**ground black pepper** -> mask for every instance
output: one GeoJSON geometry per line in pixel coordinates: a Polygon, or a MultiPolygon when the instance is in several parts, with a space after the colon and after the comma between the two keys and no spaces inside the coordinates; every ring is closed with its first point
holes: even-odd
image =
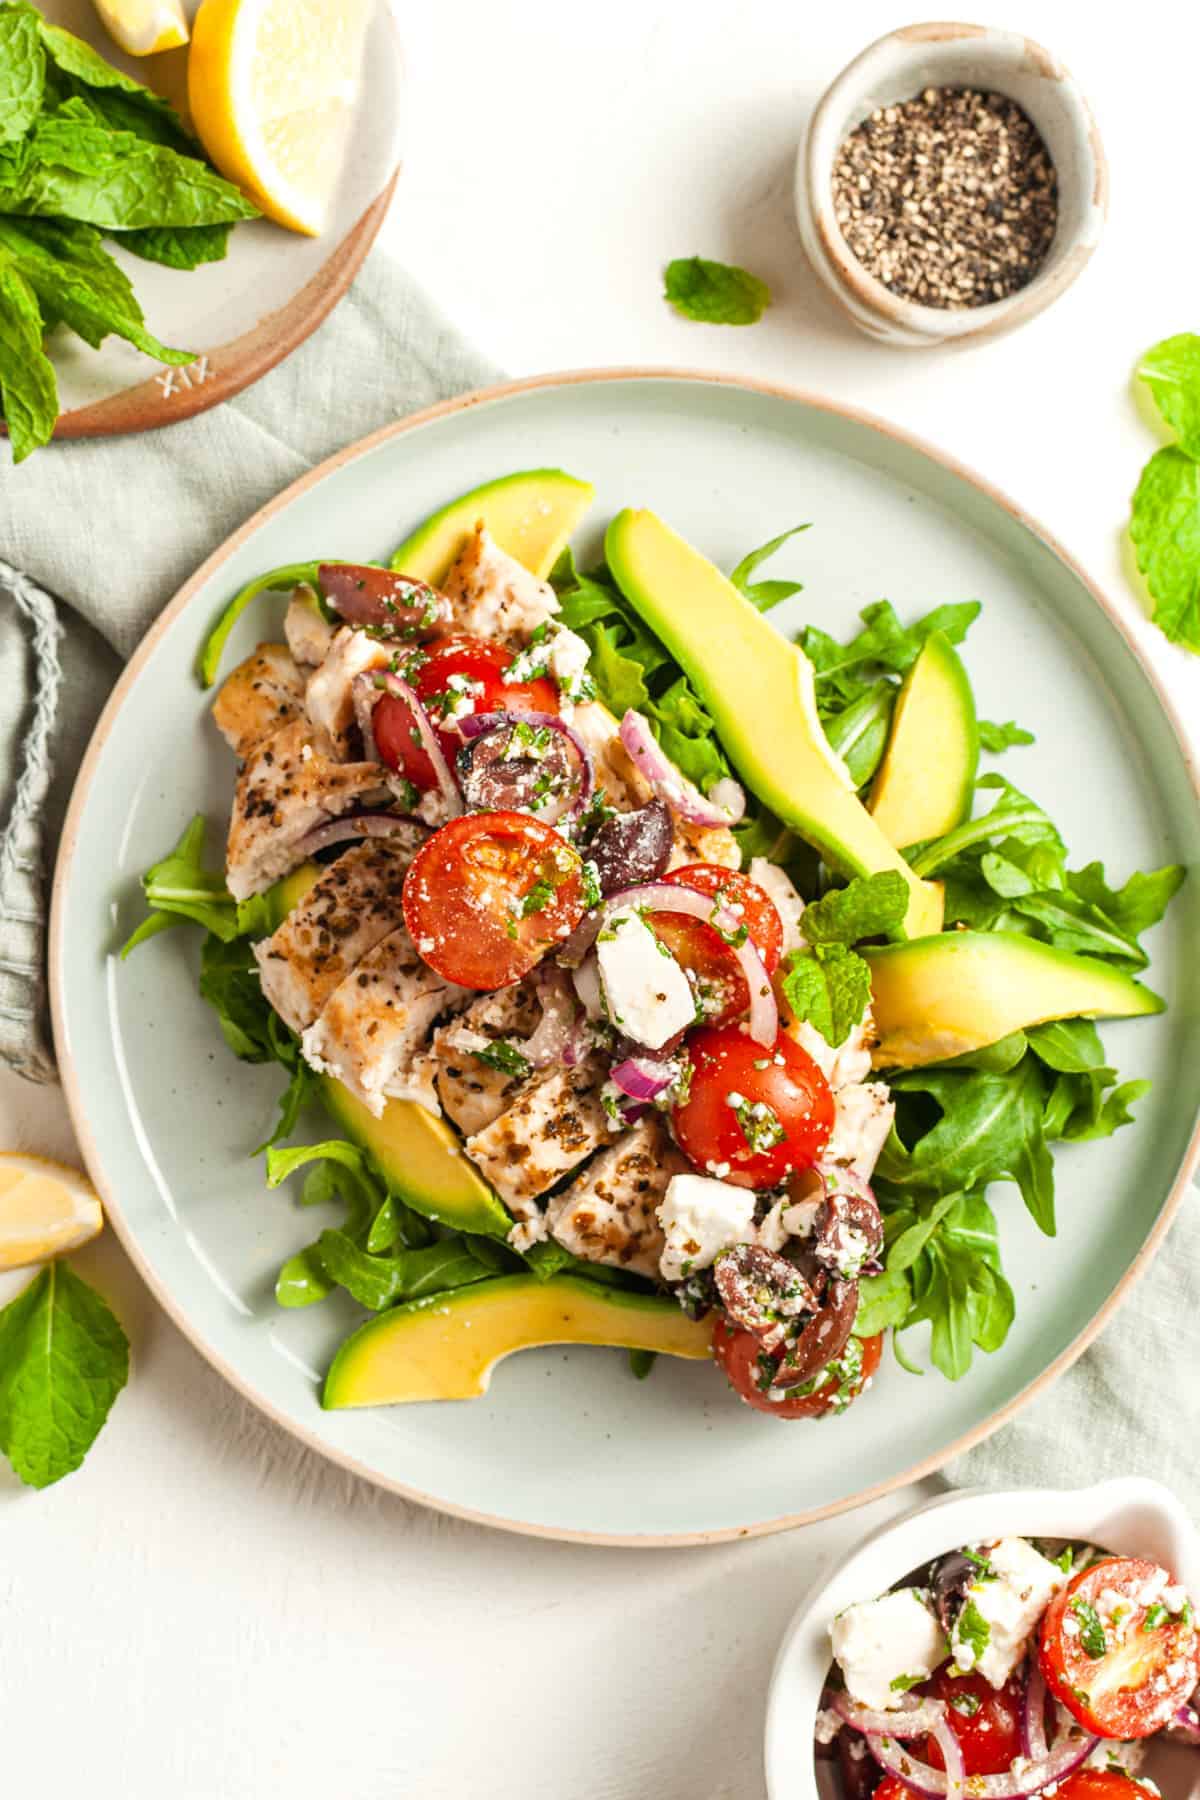
{"type": "Polygon", "coordinates": [[[1045,259],[1055,234],[1058,210],[1056,172],[1044,141],[1024,111],[1007,97],[970,88],[928,88],[910,100],[877,109],[845,139],[833,166],[833,197],[838,224],[850,250],[867,271],[896,294],[928,306],[955,310],[989,304],[1025,287],[1045,259]]]}

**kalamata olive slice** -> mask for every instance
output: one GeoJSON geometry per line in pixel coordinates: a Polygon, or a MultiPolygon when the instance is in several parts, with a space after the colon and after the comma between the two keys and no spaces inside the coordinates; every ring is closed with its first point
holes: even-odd
{"type": "Polygon", "coordinates": [[[880,1782],[881,1770],[869,1753],[866,1742],[857,1732],[842,1730],[835,1740],[843,1800],[870,1800],[880,1782]]]}
{"type": "Polygon", "coordinates": [[[935,1611],[948,1638],[964,1603],[967,1587],[978,1577],[979,1569],[962,1551],[952,1551],[942,1556],[932,1567],[929,1583],[935,1611]]]}
{"type": "Polygon", "coordinates": [[[798,1319],[816,1309],[817,1302],[812,1290],[794,1265],[776,1253],[759,1246],[741,1244],[719,1255],[714,1265],[714,1278],[718,1296],[730,1321],[757,1335],[767,1352],[780,1348],[798,1319]]]}
{"type": "Polygon", "coordinates": [[[842,1352],[851,1335],[858,1307],[858,1283],[853,1281],[831,1280],[821,1299],[819,1309],[788,1348],[775,1373],[774,1385],[782,1389],[801,1385],[817,1374],[842,1352]]]}
{"type": "Polygon", "coordinates": [[[386,636],[411,641],[436,631],[451,617],[450,601],[426,583],[388,569],[367,565],[345,564],[321,564],[318,569],[318,578],[325,601],[343,620],[386,636]]]}
{"type": "Polygon", "coordinates": [[[673,843],[674,831],[671,813],[664,800],[654,799],[638,810],[614,816],[604,821],[582,854],[595,866],[602,894],[607,894],[654,880],[666,870],[673,843]]]}
{"type": "Polygon", "coordinates": [[[471,738],[457,751],[456,770],[464,804],[469,811],[523,811],[552,826],[573,808],[580,797],[582,764],[570,736],[548,725],[535,725],[498,715],[496,725],[471,738]]]}
{"type": "Polygon", "coordinates": [[[881,1215],[872,1197],[858,1192],[835,1191],[829,1193],[815,1216],[812,1246],[817,1262],[834,1276],[847,1280],[858,1279],[867,1264],[879,1257],[885,1240],[881,1215]]]}

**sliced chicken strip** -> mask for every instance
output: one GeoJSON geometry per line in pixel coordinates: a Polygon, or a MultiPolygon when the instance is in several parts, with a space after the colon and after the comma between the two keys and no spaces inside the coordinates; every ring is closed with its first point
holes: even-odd
{"type": "Polygon", "coordinates": [[[826,1161],[845,1164],[865,1180],[869,1181],[890,1132],[896,1109],[889,1088],[883,1083],[851,1082],[836,1090],[834,1126],[823,1155],[826,1161]]]}
{"type": "Polygon", "coordinates": [[[355,808],[388,806],[403,793],[395,776],[379,764],[336,762],[329,737],[304,719],[294,719],[256,749],[238,777],[227,845],[227,885],[235,899],[242,900],[265,889],[303,860],[297,846],[316,827],[355,808]]]}
{"type": "Polygon", "coordinates": [[[356,720],[354,681],[356,677],[369,671],[387,669],[395,648],[361,630],[345,626],[335,632],[325,657],[309,678],[305,698],[306,711],[313,724],[327,732],[340,759],[349,756],[356,720]]]}
{"type": "Polygon", "coordinates": [[[466,991],[446,982],[421,961],[403,925],[375,945],[333,992],[315,1022],[302,1034],[302,1052],[310,1066],[343,1082],[376,1115],[381,1114],[387,1097],[414,1098],[438,1111],[425,1048],[429,1032],[440,1013],[466,997],[466,991]]]}
{"type": "Polygon", "coordinates": [[[569,1187],[549,1201],[545,1222],[551,1236],[577,1256],[657,1278],[665,1239],[655,1211],[673,1175],[688,1172],[690,1165],[674,1144],[658,1114],[648,1113],[593,1159],[569,1187]]]}
{"type": "Polygon", "coordinates": [[[467,1138],[465,1148],[513,1214],[520,1220],[541,1218],[536,1199],[610,1139],[609,1120],[598,1095],[603,1072],[597,1059],[590,1059],[573,1069],[559,1068],[532,1078],[519,1092],[516,1102],[482,1131],[467,1138]]]}
{"type": "Polygon", "coordinates": [[[485,637],[507,639],[519,646],[524,644],[535,629],[559,612],[559,602],[551,587],[502,550],[480,522],[460,553],[442,586],[453,606],[453,629],[485,637]]]}
{"type": "Polygon", "coordinates": [[[480,1132],[501,1115],[514,1100],[525,1076],[490,1065],[475,1054],[502,1039],[520,1046],[537,1026],[541,1011],[533,986],[520,983],[478,997],[462,1014],[436,1034],[433,1047],[437,1062],[437,1087],[444,1112],[467,1137],[480,1132]]]}
{"type": "Polygon", "coordinates": [[[598,785],[607,799],[621,810],[634,810],[646,804],[653,794],[650,785],[636,768],[620,739],[618,722],[603,704],[596,700],[575,705],[570,716],[570,723],[583,739],[592,755],[598,785]]]}
{"type": "Polygon", "coordinates": [[[675,837],[667,870],[673,870],[689,863],[704,862],[732,870],[741,869],[741,853],[732,830],[726,826],[702,827],[689,823],[675,816],[674,821],[675,837]]]}
{"type": "Polygon", "coordinates": [[[338,627],[323,617],[316,604],[314,591],[304,585],[294,589],[284,620],[284,631],[288,646],[295,661],[305,667],[314,667],[323,662],[338,627]]]}
{"type": "Polygon", "coordinates": [[[304,678],[286,646],[273,643],[260,643],[254,652],[233,670],[223,684],[213,706],[213,718],[229,746],[240,759],[246,759],[260,744],[302,713],[304,701],[304,678]]]}
{"type": "Polygon", "coordinates": [[[291,1030],[301,1032],[314,1021],[339,983],[376,944],[395,930],[402,921],[401,900],[405,872],[424,834],[416,825],[405,838],[368,841],[348,848],[322,875],[271,937],[254,946],[263,993],[291,1030]]]}

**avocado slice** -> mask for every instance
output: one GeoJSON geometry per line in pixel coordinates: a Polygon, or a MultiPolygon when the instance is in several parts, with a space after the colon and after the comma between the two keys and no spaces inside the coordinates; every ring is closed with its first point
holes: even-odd
{"type": "Polygon", "coordinates": [[[946,1059],[990,1045],[1025,1027],[1069,1017],[1129,1017],[1163,1011],[1164,1001],[1129,976],[1099,960],[1060,950],[1021,933],[960,931],[861,951],[870,963],[873,1011],[880,1039],[873,1058],[877,1067],[909,1067],[946,1059]]]}
{"type": "Polygon", "coordinates": [[[521,1349],[568,1343],[638,1349],[693,1359],[711,1356],[712,1317],[700,1322],[687,1318],[674,1300],[611,1287],[564,1274],[545,1281],[524,1274],[501,1277],[392,1308],[364,1324],[339,1349],[326,1379],[321,1403],[327,1409],[477,1397],[487,1391],[494,1366],[503,1358],[521,1349]]]}
{"type": "Polygon", "coordinates": [[[868,809],[888,841],[899,849],[946,834],[970,814],[979,754],[979,737],[971,685],[961,661],[944,633],[933,632],[905,676],[895,706],[888,743],[868,801],[868,809]]]}
{"type": "Polygon", "coordinates": [[[481,519],[498,544],[537,577],[547,576],[594,497],[594,486],[555,468],[521,471],[479,486],[432,514],[394,551],[390,567],[438,588],[445,578],[469,533],[481,519]]]}
{"type": "MultiPolygon", "coordinates": [[[[390,1190],[420,1214],[459,1230],[505,1239],[514,1221],[462,1149],[460,1139],[449,1125],[415,1102],[391,1098],[378,1118],[336,1078],[322,1074],[317,1084],[325,1106],[346,1137],[369,1156],[390,1190]]],[[[309,861],[275,884],[266,895],[272,922],[276,928],[321,875],[320,865],[309,861]]]]}
{"type": "Polygon", "coordinates": [[[614,518],[606,533],[606,559],[623,593],[684,667],[713,719],[727,753],[745,782],[785,823],[813,845],[832,866],[852,876],[896,868],[911,887],[904,934],[918,938],[940,930],[943,911],[942,889],[916,876],[861,803],[842,760],[829,747],[817,714],[813,667],[799,647],[784,640],[719,570],[649,510],[625,509],[614,518]]]}

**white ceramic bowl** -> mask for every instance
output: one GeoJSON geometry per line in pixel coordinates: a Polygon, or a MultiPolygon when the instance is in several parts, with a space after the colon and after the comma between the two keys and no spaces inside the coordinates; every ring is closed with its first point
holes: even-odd
{"type": "MultiPolygon", "coordinates": [[[[1194,1593],[1200,1593],[1200,1535],[1173,1493],[1154,1481],[1129,1476],[1079,1490],[963,1490],[936,1499],[878,1530],[808,1591],[784,1638],[773,1673],[767,1708],[765,1763],[769,1800],[818,1800],[819,1790],[813,1746],[814,1723],[830,1662],[829,1623],[846,1605],[878,1595],[942,1553],[1001,1534],[1082,1539],[1119,1553],[1156,1558],[1194,1593]]],[[[1152,1747],[1145,1770],[1169,1800],[1184,1800],[1200,1791],[1200,1754],[1193,1748],[1159,1742],[1152,1747]]]]}
{"type": "Polygon", "coordinates": [[[921,347],[998,334],[1036,315],[1075,280],[1096,247],[1107,211],[1107,167],[1101,143],[1087,103],[1071,75],[1042,46],[1020,34],[964,23],[932,22],[902,27],[875,41],[841,72],[817,105],[798,156],[794,199],[801,237],[812,265],[835,299],[862,330],[892,344],[921,347]],[[928,86],[972,87],[1005,95],[1021,105],[1044,139],[1058,175],[1059,219],[1053,244],[1040,270],[1024,288],[993,304],[958,310],[932,308],[901,298],[872,277],[850,250],[836,221],[831,176],[841,142],[877,108],[910,98],[928,86]]]}

